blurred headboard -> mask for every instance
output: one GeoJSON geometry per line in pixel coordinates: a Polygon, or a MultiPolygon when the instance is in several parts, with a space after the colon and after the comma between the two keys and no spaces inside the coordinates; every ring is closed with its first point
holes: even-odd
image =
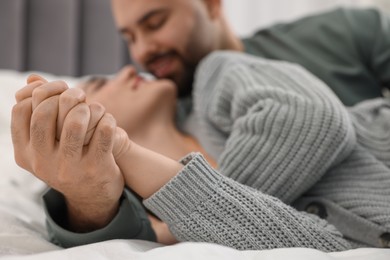
{"type": "Polygon", "coordinates": [[[0,69],[10,69],[22,71],[31,70],[42,71],[59,75],[78,76],[92,74],[108,74],[116,71],[129,61],[126,47],[115,27],[111,13],[109,0],[0,0],[0,69]]]}

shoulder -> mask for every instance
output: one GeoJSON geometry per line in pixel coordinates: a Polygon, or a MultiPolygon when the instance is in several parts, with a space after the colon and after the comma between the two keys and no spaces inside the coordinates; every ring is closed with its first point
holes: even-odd
{"type": "Polygon", "coordinates": [[[378,26],[383,26],[380,21],[389,20],[390,15],[376,8],[352,8],[340,7],[323,12],[312,14],[288,23],[282,23],[274,25],[268,28],[259,30],[256,34],[249,38],[243,41],[259,37],[264,37],[270,34],[279,34],[302,37],[309,36],[313,34],[327,33],[331,32],[336,35],[347,35],[351,33],[351,30],[358,30],[362,31],[366,28],[374,28],[378,26]]]}
{"type": "Polygon", "coordinates": [[[382,19],[389,19],[390,15],[389,14],[384,12],[377,8],[371,7],[373,8],[344,8],[340,9],[341,12],[344,17],[352,24],[358,23],[359,24],[365,24],[368,26],[376,24],[382,19]]]}
{"type": "Polygon", "coordinates": [[[256,69],[252,72],[258,74],[260,68],[271,70],[273,69],[296,68],[303,68],[299,65],[285,61],[273,60],[251,55],[246,53],[230,51],[214,51],[206,56],[198,65],[195,78],[197,82],[202,80],[200,79],[206,79],[210,84],[210,79],[214,78],[219,79],[222,77],[229,77],[231,78],[236,76],[237,72],[242,73],[242,70],[251,70],[256,69]]]}

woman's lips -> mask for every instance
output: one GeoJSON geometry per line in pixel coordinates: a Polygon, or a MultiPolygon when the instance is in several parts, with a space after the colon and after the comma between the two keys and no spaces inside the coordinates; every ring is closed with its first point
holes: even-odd
{"type": "Polygon", "coordinates": [[[145,81],[144,78],[138,75],[137,75],[134,80],[134,83],[132,85],[132,89],[134,90],[138,89],[141,84],[145,81]]]}

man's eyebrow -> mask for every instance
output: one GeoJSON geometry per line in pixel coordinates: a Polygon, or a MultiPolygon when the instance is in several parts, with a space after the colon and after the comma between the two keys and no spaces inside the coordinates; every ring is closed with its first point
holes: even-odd
{"type": "MultiPolygon", "coordinates": [[[[141,18],[137,20],[136,24],[139,25],[140,25],[146,22],[147,20],[156,15],[167,12],[169,10],[166,8],[159,8],[151,10],[142,16],[141,18]]],[[[121,34],[126,33],[130,33],[130,32],[128,28],[120,28],[119,30],[121,34]]]]}

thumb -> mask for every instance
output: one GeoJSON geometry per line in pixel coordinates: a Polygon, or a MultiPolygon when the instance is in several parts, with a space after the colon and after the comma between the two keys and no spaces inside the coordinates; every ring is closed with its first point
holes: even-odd
{"type": "Polygon", "coordinates": [[[114,140],[113,151],[113,155],[115,159],[117,162],[118,163],[119,158],[130,150],[132,146],[132,142],[129,138],[126,132],[122,128],[116,127],[116,131],[114,140]]]}

